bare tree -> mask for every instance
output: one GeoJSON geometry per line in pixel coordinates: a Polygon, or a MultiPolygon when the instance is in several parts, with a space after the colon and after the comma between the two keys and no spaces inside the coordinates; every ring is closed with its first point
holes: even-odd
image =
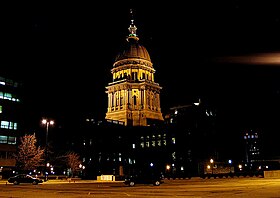
{"type": "Polygon", "coordinates": [[[45,150],[40,148],[40,146],[36,147],[37,140],[35,136],[35,134],[31,135],[26,135],[20,138],[20,142],[21,142],[18,148],[18,153],[14,155],[17,162],[17,165],[21,170],[26,171],[31,170],[38,167],[38,166],[42,165],[42,164],[44,160],[44,152],[45,150]]]}
{"type": "Polygon", "coordinates": [[[69,152],[66,154],[67,166],[70,170],[71,175],[72,177],[77,174],[77,173],[80,169],[80,167],[79,167],[82,162],[81,163],[80,157],[77,153],[73,152],[69,152]]]}

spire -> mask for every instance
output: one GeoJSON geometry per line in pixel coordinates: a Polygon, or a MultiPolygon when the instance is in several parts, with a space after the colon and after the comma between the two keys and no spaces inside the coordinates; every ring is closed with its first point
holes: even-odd
{"type": "Polygon", "coordinates": [[[132,8],[131,10],[130,8],[131,19],[131,23],[128,29],[130,33],[129,32],[129,37],[136,37],[137,38],[136,32],[137,28],[134,23],[133,12],[132,8]]]}

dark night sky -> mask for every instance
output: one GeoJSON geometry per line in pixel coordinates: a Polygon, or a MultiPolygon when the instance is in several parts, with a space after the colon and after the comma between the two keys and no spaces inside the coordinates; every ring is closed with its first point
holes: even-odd
{"type": "Polygon", "coordinates": [[[127,29],[130,23],[129,9],[134,8],[134,17],[140,42],[146,47],[149,52],[156,71],[155,79],[163,88],[161,95],[161,104],[163,111],[174,105],[190,103],[198,98],[215,106],[220,114],[221,121],[226,129],[234,130],[235,126],[263,128],[270,131],[279,130],[277,124],[279,120],[280,64],[280,16],[279,7],[275,1],[267,1],[245,2],[237,0],[233,1],[205,1],[180,3],[172,2],[163,3],[153,6],[143,1],[137,5],[115,3],[109,5],[86,3],[43,3],[17,8],[10,6],[1,14],[2,26],[5,34],[2,50],[4,49],[1,67],[8,67],[9,72],[24,80],[27,95],[26,102],[32,116],[38,117],[43,115],[57,117],[62,117],[74,112],[91,112],[104,118],[108,101],[105,94],[105,87],[112,78],[110,73],[114,60],[128,33],[127,29]],[[261,64],[256,57],[260,55],[266,56],[272,53],[278,64],[271,64],[270,59],[265,59],[261,64]]]}

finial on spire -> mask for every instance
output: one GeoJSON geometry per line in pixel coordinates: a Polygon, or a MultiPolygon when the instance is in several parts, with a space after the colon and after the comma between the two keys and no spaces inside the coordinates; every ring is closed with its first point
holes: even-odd
{"type": "Polygon", "coordinates": [[[132,25],[134,20],[133,17],[133,9],[130,9],[131,19],[131,23],[132,25]]]}
{"type": "Polygon", "coordinates": [[[133,14],[133,10],[131,9],[130,8],[131,19],[131,23],[128,29],[130,33],[129,36],[133,36],[136,37],[137,36],[136,33],[137,28],[136,27],[134,24],[133,14]]]}

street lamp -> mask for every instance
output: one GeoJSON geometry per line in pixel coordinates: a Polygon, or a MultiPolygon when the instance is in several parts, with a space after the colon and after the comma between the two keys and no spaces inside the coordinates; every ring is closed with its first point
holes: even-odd
{"type": "Polygon", "coordinates": [[[228,162],[230,166],[230,173],[232,173],[232,160],[230,159],[229,158],[228,162]]]}
{"type": "Polygon", "coordinates": [[[48,135],[49,125],[52,125],[50,126],[54,125],[54,121],[52,120],[43,119],[42,122],[42,124],[46,126],[46,138],[45,153],[45,181],[47,181],[47,168],[48,152],[48,135]]]}
{"type": "Polygon", "coordinates": [[[214,160],[212,159],[210,159],[210,161],[212,169],[212,176],[213,174],[213,166],[214,160]]]}

